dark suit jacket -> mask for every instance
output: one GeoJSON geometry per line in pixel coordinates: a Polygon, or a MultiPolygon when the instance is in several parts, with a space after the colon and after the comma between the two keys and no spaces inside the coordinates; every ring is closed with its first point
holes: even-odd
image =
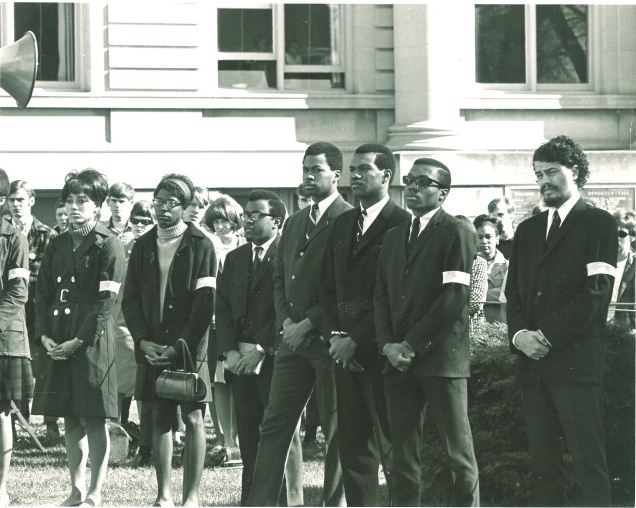
{"type": "Polygon", "coordinates": [[[252,243],[248,243],[228,253],[223,270],[218,277],[216,299],[216,334],[220,351],[238,350],[238,342],[258,343],[265,349],[269,349],[279,341],[279,336],[276,324],[273,293],[273,260],[277,252],[279,241],[278,236],[265,253],[262,261],[255,273],[251,273],[253,251],[252,243]]]}
{"type": "Polygon", "coordinates": [[[621,309],[617,308],[614,318],[615,322],[629,328],[635,328],[636,316],[633,311],[635,306],[636,298],[635,275],[635,256],[632,251],[629,255],[621,280],[617,298],[617,302],[623,304],[631,304],[630,311],[624,307],[621,309]]]}
{"type": "Polygon", "coordinates": [[[321,331],[319,296],[319,287],[323,277],[321,270],[328,235],[327,228],[338,215],[353,207],[339,195],[323,214],[308,239],[306,236],[307,223],[309,219],[310,207],[306,207],[290,216],[283,230],[275,263],[274,281],[275,285],[275,306],[278,325],[281,326],[285,319],[290,318],[298,322],[308,317],[316,331],[313,338],[317,338],[321,331]]]}
{"type": "Polygon", "coordinates": [[[356,223],[360,214],[360,207],[347,211],[335,219],[333,225],[330,229],[323,268],[323,282],[321,286],[321,315],[323,336],[328,337],[335,331],[346,332],[358,345],[358,353],[377,352],[373,311],[373,297],[376,279],[377,263],[386,231],[401,223],[410,221],[411,215],[390,201],[385,205],[369,228],[362,237],[360,243],[356,245],[355,238],[356,223]]]}
{"type": "Polygon", "coordinates": [[[420,234],[412,251],[406,252],[410,223],[404,223],[387,232],[379,259],[374,303],[377,340],[382,348],[385,343],[406,341],[416,350],[416,358],[412,367],[418,375],[440,377],[469,377],[469,283],[474,255],[474,239],[471,233],[456,219],[440,208],[420,234]],[[443,283],[445,278],[459,278],[466,283],[443,283]]]}
{"type": "Polygon", "coordinates": [[[506,288],[508,332],[512,351],[519,355],[519,373],[522,380],[538,375],[551,382],[601,382],[604,356],[602,336],[615,277],[607,274],[617,265],[617,228],[611,214],[579,200],[562,223],[556,237],[547,246],[545,241],[548,215],[547,211],[530,218],[520,224],[515,235],[506,288]],[[522,329],[535,330],[540,329],[553,347],[543,359],[536,361],[527,357],[512,345],[512,337],[522,329]]]}

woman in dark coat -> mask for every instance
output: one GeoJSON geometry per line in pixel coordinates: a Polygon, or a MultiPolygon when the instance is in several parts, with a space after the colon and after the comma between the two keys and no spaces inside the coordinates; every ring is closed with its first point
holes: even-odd
{"type": "Polygon", "coordinates": [[[153,201],[158,225],[135,242],[130,257],[122,306],[125,319],[134,341],[138,366],[137,375],[136,397],[153,408],[153,451],[159,492],[154,506],[172,506],[170,483],[172,448],[171,424],[176,405],[180,404],[182,417],[186,427],[184,455],[183,506],[198,506],[198,491],[205,455],[205,435],[203,423],[203,411],[206,403],[210,401],[210,387],[207,361],[208,331],[213,312],[216,266],[213,246],[208,238],[196,226],[182,222],[182,214],[192,200],[195,187],[186,176],[172,174],[164,177],[156,188],[153,201]],[[157,398],[154,387],[156,379],[163,369],[183,365],[174,345],[179,337],[185,340],[194,359],[196,371],[206,384],[206,397],[200,402],[177,401],[157,398]]]}
{"type": "MultiPolygon", "coordinates": [[[[7,482],[13,442],[11,419],[11,402],[31,398],[33,389],[33,382],[24,306],[27,299],[29,276],[29,249],[26,237],[18,233],[8,221],[0,216],[0,508],[8,506],[7,482]]],[[[5,172],[0,168],[0,198],[6,198],[9,188],[9,183],[5,172]]]]}
{"type": "Polygon", "coordinates": [[[65,421],[65,441],[72,486],[71,495],[61,504],[68,506],[78,505],[97,506],[101,505],[101,489],[107,470],[109,450],[109,436],[106,424],[106,418],[118,418],[117,385],[114,362],[114,336],[113,317],[115,304],[124,273],[124,255],[123,248],[117,237],[97,221],[97,214],[108,193],[108,185],[104,176],[95,170],[88,169],[68,175],[62,193],[71,224],[68,231],[50,240],[39,273],[35,300],[36,320],[36,343],[41,343],[50,359],[41,378],[37,380],[32,413],[50,416],[63,416],[65,421]],[[91,479],[88,493],[85,486],[86,459],[90,457],[91,479]]]}

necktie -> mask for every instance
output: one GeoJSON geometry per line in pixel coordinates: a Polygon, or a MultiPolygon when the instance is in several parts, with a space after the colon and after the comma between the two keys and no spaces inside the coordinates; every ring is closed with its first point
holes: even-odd
{"type": "Polygon", "coordinates": [[[420,229],[420,219],[417,217],[415,217],[412,223],[409,240],[408,243],[408,251],[410,252],[412,249],[418,237],[420,229]]]}
{"type": "Polygon", "coordinates": [[[255,246],[254,249],[254,257],[252,263],[252,274],[256,273],[256,272],[260,265],[262,261],[261,259],[261,255],[264,249],[260,246],[255,246]]]}
{"type": "Polygon", "coordinates": [[[319,211],[318,204],[314,202],[311,206],[308,223],[307,224],[306,237],[309,238],[310,234],[314,229],[319,220],[319,211]]]}
{"type": "Polygon", "coordinates": [[[552,222],[549,229],[546,241],[547,244],[553,241],[557,233],[561,223],[561,220],[557,209],[553,216],[552,222]]]}
{"type": "Polygon", "coordinates": [[[363,233],[363,229],[364,221],[365,217],[367,217],[367,212],[365,209],[361,209],[360,213],[358,215],[356,222],[355,237],[356,243],[359,243],[362,237],[363,233]]]}

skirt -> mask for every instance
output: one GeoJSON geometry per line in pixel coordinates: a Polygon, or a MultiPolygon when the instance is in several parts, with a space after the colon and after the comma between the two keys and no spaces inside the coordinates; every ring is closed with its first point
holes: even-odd
{"type": "Polygon", "coordinates": [[[32,398],[33,394],[34,384],[30,359],[23,357],[0,356],[0,400],[5,401],[27,399],[32,398]]]}

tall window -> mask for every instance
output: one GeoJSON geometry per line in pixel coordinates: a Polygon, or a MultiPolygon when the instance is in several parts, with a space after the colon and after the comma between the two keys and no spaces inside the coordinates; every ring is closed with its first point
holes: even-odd
{"type": "Polygon", "coordinates": [[[218,8],[218,66],[220,87],[256,89],[287,89],[326,90],[344,88],[343,19],[343,7],[338,5],[305,4],[271,5],[254,4],[247,6],[218,8]]]}
{"type": "Polygon", "coordinates": [[[15,2],[13,6],[13,39],[16,40],[22,37],[26,31],[31,30],[35,35],[38,43],[39,63],[36,79],[40,81],[59,82],[75,81],[75,5],[68,3],[47,3],[15,2]]]}
{"type": "Polygon", "coordinates": [[[589,7],[585,5],[490,5],[475,5],[476,33],[475,57],[476,81],[483,84],[510,85],[522,85],[521,88],[531,89],[555,87],[564,88],[590,83],[589,70],[589,7]]]}

